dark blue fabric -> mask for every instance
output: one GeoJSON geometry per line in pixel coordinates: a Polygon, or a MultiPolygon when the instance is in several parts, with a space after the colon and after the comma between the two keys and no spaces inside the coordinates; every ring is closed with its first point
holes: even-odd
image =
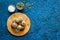
{"type": "MultiPolygon", "coordinates": [[[[60,40],[60,0],[0,0],[0,40],[60,40]],[[17,37],[10,34],[7,29],[6,23],[9,16],[12,15],[12,14],[8,12],[8,9],[7,9],[10,4],[12,4],[16,6],[16,4],[19,2],[24,2],[22,3],[26,4],[28,1],[31,5],[28,9],[25,5],[24,9],[25,10],[19,11],[27,15],[30,19],[31,24],[29,32],[25,35],[20,37],[17,37]]],[[[15,12],[18,12],[17,8],[15,12]]]]}

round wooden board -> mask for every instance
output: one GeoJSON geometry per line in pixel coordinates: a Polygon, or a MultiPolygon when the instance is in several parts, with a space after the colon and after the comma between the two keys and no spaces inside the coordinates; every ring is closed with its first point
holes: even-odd
{"type": "Polygon", "coordinates": [[[29,19],[25,14],[17,12],[17,13],[12,14],[8,19],[7,22],[7,28],[10,33],[16,36],[23,36],[24,35],[29,31],[30,27],[30,20],[29,19]],[[11,26],[13,18],[19,18],[17,17],[22,17],[24,21],[25,19],[26,23],[26,26],[24,30],[19,32],[14,32],[16,31],[12,29],[11,26]]]}

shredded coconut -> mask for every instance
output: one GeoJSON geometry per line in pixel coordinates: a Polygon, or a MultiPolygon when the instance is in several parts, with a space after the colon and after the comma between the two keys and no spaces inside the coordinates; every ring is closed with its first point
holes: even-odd
{"type": "Polygon", "coordinates": [[[15,10],[15,6],[11,5],[8,6],[8,11],[10,12],[14,12],[15,10]]]}

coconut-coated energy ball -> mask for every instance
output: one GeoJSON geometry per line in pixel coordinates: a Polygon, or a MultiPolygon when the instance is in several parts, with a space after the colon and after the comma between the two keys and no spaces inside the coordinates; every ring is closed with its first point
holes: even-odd
{"type": "Polygon", "coordinates": [[[20,21],[19,17],[18,19],[17,17],[15,21],[17,22],[15,23],[17,23],[21,22],[20,21]]]}
{"type": "Polygon", "coordinates": [[[18,25],[17,28],[19,30],[23,30],[21,29],[25,28],[20,25],[18,25]]]}
{"type": "Polygon", "coordinates": [[[18,25],[17,23],[13,22],[11,26],[12,28],[16,29],[18,25]]]}
{"type": "Polygon", "coordinates": [[[23,20],[21,25],[25,27],[26,26],[26,22],[24,21],[23,20]]]}
{"type": "Polygon", "coordinates": [[[23,18],[21,17],[19,17],[20,23],[23,21],[23,18]]]}

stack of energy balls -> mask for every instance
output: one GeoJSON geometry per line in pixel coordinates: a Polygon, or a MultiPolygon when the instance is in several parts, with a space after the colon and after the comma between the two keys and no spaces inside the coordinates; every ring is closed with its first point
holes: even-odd
{"type": "Polygon", "coordinates": [[[23,19],[22,17],[17,17],[19,18],[14,18],[12,23],[11,26],[16,32],[18,32],[23,31],[26,25],[26,23],[23,19]]]}

